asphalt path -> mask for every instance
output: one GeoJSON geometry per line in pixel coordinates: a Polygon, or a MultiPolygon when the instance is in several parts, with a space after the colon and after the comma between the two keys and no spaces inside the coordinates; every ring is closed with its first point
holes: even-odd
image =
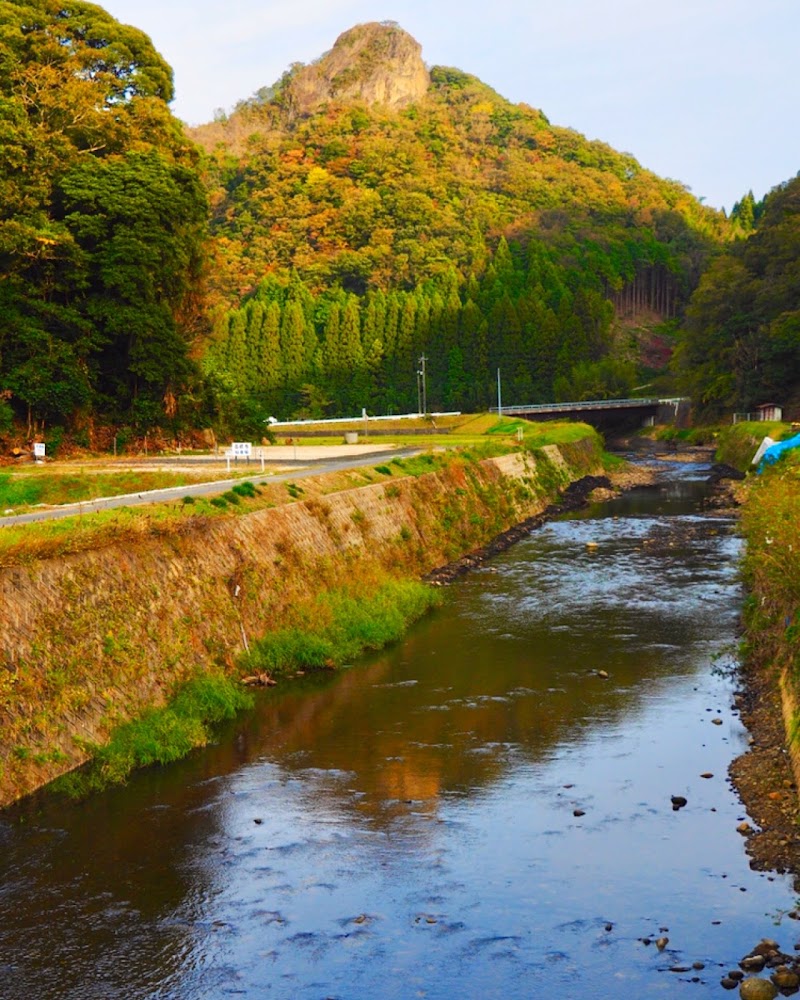
{"type": "MultiPolygon", "coordinates": [[[[38,509],[27,513],[0,517],[0,527],[64,518],[117,508],[139,506],[182,499],[186,496],[207,496],[222,494],[246,478],[240,476],[234,479],[225,479],[102,498],[38,509]]],[[[263,479],[272,484],[317,476],[332,472],[374,465],[397,458],[404,458],[419,454],[422,449],[415,447],[389,451],[383,450],[362,454],[356,457],[343,457],[302,461],[280,461],[281,468],[289,470],[274,474],[263,472],[255,462],[251,479],[263,479]]]]}

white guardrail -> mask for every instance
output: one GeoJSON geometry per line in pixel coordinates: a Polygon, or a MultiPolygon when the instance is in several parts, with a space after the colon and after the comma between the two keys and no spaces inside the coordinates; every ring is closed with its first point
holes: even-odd
{"type": "MultiPolygon", "coordinates": [[[[284,421],[278,421],[273,418],[268,418],[267,422],[270,427],[298,427],[307,425],[352,423],[361,422],[385,421],[419,419],[425,415],[418,413],[379,415],[369,415],[362,411],[362,415],[344,418],[330,418],[284,421]]],[[[441,417],[461,416],[461,411],[449,411],[447,412],[435,412],[428,415],[434,418],[441,417]]]]}

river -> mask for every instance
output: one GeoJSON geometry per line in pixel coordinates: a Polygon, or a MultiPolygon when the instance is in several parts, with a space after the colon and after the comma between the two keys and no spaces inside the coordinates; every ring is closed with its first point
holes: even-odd
{"type": "Polygon", "coordinates": [[[722,994],[718,979],[765,935],[793,945],[791,881],[750,871],[737,823],[746,816],[725,772],[748,741],[733,706],[733,654],[740,605],[735,524],[702,510],[704,467],[670,465],[661,484],[550,522],[486,566],[448,587],[444,606],[413,628],[403,643],[334,674],[309,675],[262,694],[256,711],[221,730],[217,743],[176,766],[139,773],[127,785],[74,805],[43,793],[0,817],[0,995],[8,1000],[209,1000],[231,996],[297,998],[530,998],[703,997],[722,994]],[[685,796],[687,806],[673,810],[671,796],[685,796]]]}

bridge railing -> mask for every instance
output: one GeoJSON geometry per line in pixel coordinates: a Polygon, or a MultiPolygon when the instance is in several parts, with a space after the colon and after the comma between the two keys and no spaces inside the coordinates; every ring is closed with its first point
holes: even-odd
{"type": "Polygon", "coordinates": [[[530,413],[556,413],[583,410],[621,409],[643,407],[656,407],[666,405],[676,406],[688,399],[681,397],[673,398],[647,398],[581,401],[541,404],[533,404],[525,406],[502,406],[500,413],[508,415],[530,413]]]}

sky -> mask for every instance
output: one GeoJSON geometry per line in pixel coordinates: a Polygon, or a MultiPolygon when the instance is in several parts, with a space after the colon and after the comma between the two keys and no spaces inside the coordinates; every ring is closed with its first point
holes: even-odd
{"type": "Polygon", "coordinates": [[[490,0],[226,0],[99,0],[112,15],[147,32],[174,70],[176,90],[173,112],[190,124],[200,124],[278,79],[292,62],[309,62],[331,48],[338,34],[361,22],[395,20],[418,40],[427,64],[453,66],[478,77],[508,99],[540,108],[553,124],[570,127],[632,155],[648,170],[681,181],[708,204],[728,210],[750,188],[758,198],[800,171],[800,0],[490,0]]]}

